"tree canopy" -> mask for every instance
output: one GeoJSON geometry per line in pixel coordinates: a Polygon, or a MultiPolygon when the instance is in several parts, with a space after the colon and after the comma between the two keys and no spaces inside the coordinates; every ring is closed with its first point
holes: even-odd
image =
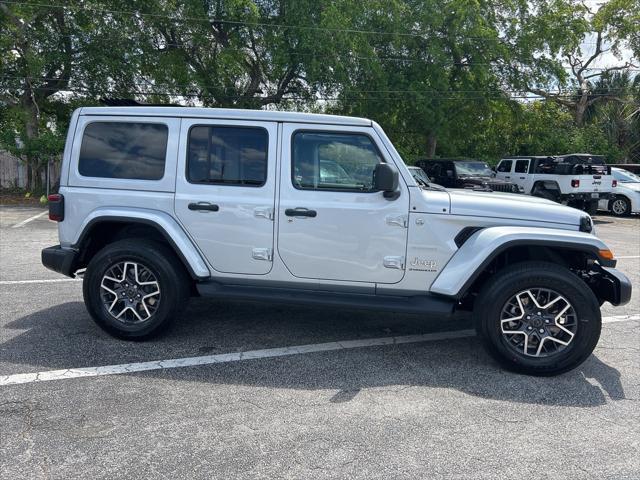
{"type": "Polygon", "coordinates": [[[611,0],[597,9],[577,0],[371,0],[362,3],[352,0],[184,0],[90,0],[46,3],[26,1],[0,1],[0,146],[21,157],[29,167],[32,188],[36,189],[41,165],[60,154],[69,114],[75,106],[97,104],[101,98],[130,98],[154,104],[185,104],[217,107],[289,109],[365,116],[380,122],[407,160],[422,156],[464,156],[495,160],[503,154],[549,154],[585,151],[606,155],[610,161],[640,161],[640,61],[640,0],[611,0]]]}

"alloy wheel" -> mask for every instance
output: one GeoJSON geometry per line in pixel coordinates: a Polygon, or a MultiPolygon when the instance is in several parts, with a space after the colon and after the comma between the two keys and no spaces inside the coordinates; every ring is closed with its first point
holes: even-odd
{"type": "Polygon", "coordinates": [[[612,202],[612,204],[611,208],[614,214],[619,215],[623,215],[625,214],[627,209],[627,205],[625,201],[622,199],[618,198],[612,202]]]}
{"type": "Polygon", "coordinates": [[[158,309],[161,297],[159,284],[155,275],[149,268],[139,263],[128,261],[121,261],[108,268],[103,276],[101,283],[101,299],[106,310],[113,318],[123,323],[139,323],[148,320],[158,309]]]}
{"type": "Polygon", "coordinates": [[[520,354],[535,357],[549,357],[563,351],[572,341],[577,331],[578,321],[575,309],[566,298],[554,290],[542,288],[533,288],[517,293],[508,300],[501,311],[500,323],[502,336],[509,348],[520,354]]]}

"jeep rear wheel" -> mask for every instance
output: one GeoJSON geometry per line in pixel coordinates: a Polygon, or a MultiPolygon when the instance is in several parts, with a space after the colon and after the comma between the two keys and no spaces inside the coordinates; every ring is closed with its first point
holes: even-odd
{"type": "Polygon", "coordinates": [[[556,375],[575,368],[587,359],[597,344],[601,328],[601,318],[598,301],[588,286],[568,269],[553,264],[541,262],[524,262],[507,268],[494,275],[479,294],[475,303],[477,307],[474,313],[477,331],[489,353],[501,364],[509,370],[532,375],[556,375]]]}
{"type": "Polygon", "coordinates": [[[127,239],[110,244],[96,254],[89,264],[84,277],[83,288],[85,303],[91,316],[99,326],[112,335],[120,338],[142,340],[157,334],[166,328],[184,306],[188,298],[188,277],[183,267],[171,250],[161,244],[144,240],[127,239]]]}

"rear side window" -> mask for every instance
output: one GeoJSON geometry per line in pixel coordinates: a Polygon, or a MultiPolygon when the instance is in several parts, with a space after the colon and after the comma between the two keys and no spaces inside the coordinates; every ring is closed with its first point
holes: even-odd
{"type": "Polygon", "coordinates": [[[95,122],[88,124],[85,128],[82,141],[78,167],[80,175],[88,177],[146,180],[160,180],[164,174],[168,135],[168,125],[160,124],[133,122],[95,122]]]}
{"type": "Polygon", "coordinates": [[[528,172],[529,160],[517,160],[516,163],[515,168],[515,172],[518,173],[524,173],[528,172]]]}
{"type": "Polygon", "coordinates": [[[511,170],[512,165],[512,161],[510,160],[502,160],[498,166],[497,171],[500,172],[510,172],[511,170]]]}
{"type": "Polygon", "coordinates": [[[189,182],[194,183],[239,185],[260,187],[265,184],[267,176],[267,160],[268,132],[262,128],[246,127],[195,126],[190,129],[189,134],[187,157],[187,178],[189,182]]]}

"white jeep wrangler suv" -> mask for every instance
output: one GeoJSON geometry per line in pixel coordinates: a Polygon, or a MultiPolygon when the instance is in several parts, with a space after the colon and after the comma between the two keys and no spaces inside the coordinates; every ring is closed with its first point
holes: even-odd
{"type": "Polygon", "coordinates": [[[60,245],[42,250],[42,261],[46,267],[71,277],[84,268],[84,300],[93,319],[110,334],[127,339],[143,339],[159,332],[178,316],[190,295],[395,311],[444,318],[460,310],[473,310],[479,335],[490,353],[508,369],[539,375],[557,374],[576,367],[590,355],[598,340],[601,327],[600,305],[607,300],[617,306],[629,301],[632,289],[628,279],[614,268],[616,261],[607,246],[593,234],[589,215],[547,200],[502,193],[452,191],[416,182],[380,126],[368,119],[280,112],[168,107],[104,107],[79,109],[73,114],[64,153],[59,194],[50,197],[50,218],[58,222],[60,245]]]}

